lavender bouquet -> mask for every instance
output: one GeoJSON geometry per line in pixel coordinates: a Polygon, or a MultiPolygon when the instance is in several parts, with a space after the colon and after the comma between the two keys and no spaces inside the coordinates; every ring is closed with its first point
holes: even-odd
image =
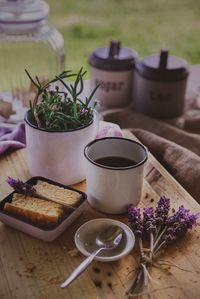
{"type": "Polygon", "coordinates": [[[170,199],[163,196],[159,200],[155,209],[151,208],[143,208],[143,218],[140,209],[131,205],[128,208],[128,217],[133,231],[139,243],[140,255],[140,262],[133,281],[127,292],[127,294],[130,298],[141,294],[146,287],[149,298],[151,298],[149,287],[149,282],[150,278],[149,271],[154,261],[158,256],[163,248],[185,236],[188,230],[193,228],[196,225],[199,214],[190,213],[190,211],[183,206],[180,206],[178,210],[171,215],[169,215],[170,205],[170,199]],[[144,240],[149,242],[149,248],[143,247],[144,240]]]}

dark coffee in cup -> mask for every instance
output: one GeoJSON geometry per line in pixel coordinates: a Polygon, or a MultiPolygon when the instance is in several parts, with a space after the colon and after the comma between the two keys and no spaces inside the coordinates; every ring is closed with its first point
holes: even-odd
{"type": "Polygon", "coordinates": [[[107,156],[105,157],[99,158],[95,160],[95,163],[100,164],[98,165],[106,166],[114,168],[124,168],[132,166],[137,164],[137,162],[131,159],[125,157],[117,156],[107,156]]]}

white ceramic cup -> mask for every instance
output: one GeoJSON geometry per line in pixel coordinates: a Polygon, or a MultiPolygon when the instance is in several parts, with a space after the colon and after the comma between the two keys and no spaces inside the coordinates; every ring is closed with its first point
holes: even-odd
{"type": "Polygon", "coordinates": [[[89,143],[85,148],[84,152],[86,163],[86,171],[87,189],[88,201],[93,207],[102,212],[114,214],[118,214],[126,212],[128,205],[132,203],[135,207],[139,202],[141,197],[144,175],[144,165],[148,158],[148,153],[145,146],[135,141],[129,139],[117,137],[109,137],[107,138],[98,139],[89,143]],[[127,167],[112,167],[103,165],[95,162],[97,159],[105,157],[111,157],[111,156],[127,158],[136,162],[137,163],[127,167]]]}

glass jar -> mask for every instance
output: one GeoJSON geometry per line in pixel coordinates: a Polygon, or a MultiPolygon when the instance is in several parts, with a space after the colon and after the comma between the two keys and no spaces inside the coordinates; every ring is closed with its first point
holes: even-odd
{"type": "Polygon", "coordinates": [[[65,67],[65,62],[64,41],[62,36],[55,28],[48,25],[47,21],[49,13],[49,8],[48,4],[41,0],[0,0],[0,92],[10,92],[13,103],[17,101],[23,106],[27,105],[30,99],[27,95],[33,88],[24,70],[27,69],[32,76],[36,75],[44,80],[62,72],[65,67]]]}

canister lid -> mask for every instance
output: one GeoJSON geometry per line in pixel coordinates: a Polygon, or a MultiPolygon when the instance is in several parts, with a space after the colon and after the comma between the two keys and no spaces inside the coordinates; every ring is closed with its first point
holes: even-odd
{"type": "Polygon", "coordinates": [[[188,75],[188,66],[187,62],[183,59],[178,57],[169,55],[169,54],[168,50],[161,50],[159,55],[151,55],[146,57],[142,60],[138,61],[135,67],[136,70],[141,76],[151,80],[162,81],[175,81],[185,79],[188,75]]]}
{"type": "Polygon", "coordinates": [[[124,70],[133,69],[137,56],[138,56],[136,52],[130,49],[125,47],[121,47],[121,43],[118,41],[111,41],[110,45],[109,47],[99,48],[97,49],[90,55],[89,60],[90,65],[99,69],[106,70],[114,71],[119,70],[124,70]]]}
{"type": "Polygon", "coordinates": [[[0,29],[5,30],[11,30],[16,31],[21,30],[34,29],[47,19],[49,14],[49,5],[45,1],[41,0],[0,0],[0,29]]]}

